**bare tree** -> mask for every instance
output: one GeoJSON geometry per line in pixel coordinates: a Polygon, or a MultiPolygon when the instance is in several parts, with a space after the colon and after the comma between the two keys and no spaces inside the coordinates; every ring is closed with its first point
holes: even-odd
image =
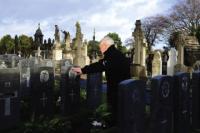
{"type": "Polygon", "coordinates": [[[142,26],[146,40],[147,40],[148,48],[149,51],[151,51],[151,47],[155,45],[157,41],[161,40],[160,38],[163,34],[166,29],[167,27],[168,29],[170,22],[169,24],[169,19],[166,17],[160,15],[156,15],[158,16],[148,17],[143,20],[142,21],[142,26]]]}
{"type": "Polygon", "coordinates": [[[185,33],[187,34],[196,35],[196,33],[199,26],[200,28],[200,0],[181,0],[179,3],[174,6],[172,11],[169,17],[171,21],[171,26],[170,28],[171,32],[176,32],[180,31],[185,33]]]}

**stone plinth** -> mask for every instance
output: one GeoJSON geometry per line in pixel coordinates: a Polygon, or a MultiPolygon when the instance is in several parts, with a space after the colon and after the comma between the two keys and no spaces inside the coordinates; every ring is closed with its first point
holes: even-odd
{"type": "Polygon", "coordinates": [[[62,50],[60,49],[54,49],[53,52],[53,60],[62,60],[62,50]]]}
{"type": "Polygon", "coordinates": [[[131,73],[130,71],[131,74],[131,77],[136,77],[143,78],[147,77],[147,75],[146,68],[143,66],[136,64],[132,64],[130,69],[131,73]]]}

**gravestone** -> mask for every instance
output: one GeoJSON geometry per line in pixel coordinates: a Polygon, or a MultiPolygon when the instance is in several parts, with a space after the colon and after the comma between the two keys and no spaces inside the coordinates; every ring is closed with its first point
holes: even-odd
{"type": "Polygon", "coordinates": [[[54,72],[52,67],[39,67],[38,70],[38,72],[34,73],[31,77],[31,83],[32,83],[31,87],[32,87],[31,91],[31,95],[32,111],[34,117],[36,118],[40,116],[41,115],[47,116],[48,117],[52,116],[54,111],[53,107],[53,99],[54,81],[54,72]]]}
{"type": "Polygon", "coordinates": [[[145,86],[145,82],[141,80],[136,80],[130,79],[128,80],[122,81],[119,85],[119,94],[118,92],[119,100],[119,107],[118,105],[119,113],[118,119],[119,125],[119,129],[120,133],[144,133],[144,127],[145,103],[144,92],[145,86]]]}
{"type": "Polygon", "coordinates": [[[61,97],[61,111],[62,115],[67,116],[75,113],[79,111],[80,101],[80,77],[76,75],[77,74],[72,71],[71,70],[72,65],[70,61],[71,60],[63,60],[61,63],[61,97]]]}
{"type": "Polygon", "coordinates": [[[20,120],[20,104],[18,95],[18,91],[20,86],[19,72],[18,69],[6,68],[4,69],[0,69],[0,130],[4,129],[8,129],[17,126],[20,120]]]}
{"type": "Polygon", "coordinates": [[[152,65],[152,77],[155,76],[162,75],[162,62],[161,55],[159,51],[156,51],[153,58],[152,65]]]}
{"type": "Polygon", "coordinates": [[[168,76],[157,76],[153,78],[152,77],[151,87],[152,93],[151,108],[151,133],[171,133],[172,131],[172,116],[173,108],[172,97],[173,99],[172,92],[172,77],[168,76]]]}
{"type": "Polygon", "coordinates": [[[177,133],[189,133],[190,127],[190,103],[189,99],[190,93],[189,87],[190,89],[190,77],[189,73],[177,73],[174,77],[174,112],[174,132],[177,133]]]}
{"type": "Polygon", "coordinates": [[[102,73],[95,73],[93,74],[88,74],[87,77],[87,101],[88,107],[92,109],[96,109],[101,103],[101,98],[102,94],[101,96],[102,82],[102,73]]]}
{"type": "Polygon", "coordinates": [[[199,107],[200,103],[200,72],[194,72],[192,76],[191,86],[192,92],[192,128],[195,129],[200,129],[200,105],[199,107]]]}
{"type": "Polygon", "coordinates": [[[175,48],[171,48],[169,52],[169,58],[167,64],[167,75],[173,76],[174,74],[174,68],[177,63],[177,52],[175,48]]]}
{"type": "Polygon", "coordinates": [[[30,80],[31,73],[30,64],[30,60],[28,59],[23,59],[19,61],[20,78],[20,90],[19,94],[20,92],[20,97],[29,96],[30,94],[31,85],[30,80]]]}

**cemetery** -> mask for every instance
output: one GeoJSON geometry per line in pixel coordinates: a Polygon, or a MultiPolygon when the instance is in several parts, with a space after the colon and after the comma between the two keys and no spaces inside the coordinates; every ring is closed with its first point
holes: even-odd
{"type": "Polygon", "coordinates": [[[54,1],[29,0],[28,2],[24,0],[12,1],[9,0],[0,2],[0,14],[1,18],[0,23],[0,133],[200,133],[200,0],[155,0],[151,1],[145,0],[122,0],[84,1],[76,0],[54,1]]]}
{"type": "Polygon", "coordinates": [[[182,35],[178,36],[178,43],[180,43],[178,49],[172,48],[168,51],[168,59],[163,55],[162,51],[156,50],[151,53],[146,53],[147,45],[145,41],[140,20],[137,20],[133,35],[135,39],[134,46],[134,57],[131,62],[130,67],[131,79],[124,80],[118,85],[119,92],[118,123],[118,127],[109,127],[107,124],[110,118],[110,112],[108,112],[105,99],[106,95],[106,86],[101,72],[80,76],[70,69],[73,67],[80,66],[82,67],[90,63],[87,53],[87,42],[83,42],[81,30],[79,23],[76,24],[76,38],[72,48],[69,32],[65,32],[65,46],[64,51],[61,47],[60,40],[60,31],[57,25],[55,27],[55,40],[51,50],[40,50],[43,35],[39,26],[34,38],[38,44],[38,48],[35,52],[35,56],[25,57],[14,54],[8,54],[0,55],[0,132],[3,133],[101,133],[117,132],[122,133],[191,133],[200,131],[200,68],[199,64],[200,58],[200,45],[198,45],[196,40],[192,37],[182,35]],[[148,57],[152,62],[145,62],[148,57]]]}

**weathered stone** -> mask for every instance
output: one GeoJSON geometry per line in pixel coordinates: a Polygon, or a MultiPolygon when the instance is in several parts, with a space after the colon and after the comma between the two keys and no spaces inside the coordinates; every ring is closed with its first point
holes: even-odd
{"type": "Polygon", "coordinates": [[[152,77],[155,76],[162,75],[162,62],[161,55],[159,51],[156,51],[154,55],[154,57],[152,63],[152,77]]]}
{"type": "Polygon", "coordinates": [[[169,52],[169,58],[167,64],[167,75],[173,76],[174,74],[174,68],[177,63],[177,53],[175,48],[171,48],[169,52]]]}

